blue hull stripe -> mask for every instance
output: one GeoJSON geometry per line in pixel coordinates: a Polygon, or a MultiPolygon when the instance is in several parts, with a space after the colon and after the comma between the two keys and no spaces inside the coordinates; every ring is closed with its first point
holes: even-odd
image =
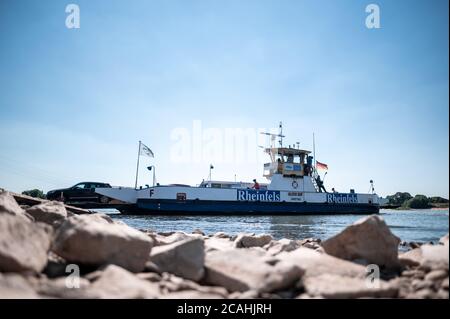
{"type": "Polygon", "coordinates": [[[250,215],[254,214],[285,215],[310,214],[375,214],[379,213],[379,205],[373,204],[363,204],[351,203],[347,204],[329,203],[309,203],[275,202],[230,201],[222,201],[188,200],[184,201],[153,199],[138,199],[137,204],[137,209],[133,209],[128,213],[139,214],[169,214],[173,213],[178,214],[200,215],[211,214],[227,214],[231,215],[236,214],[245,214],[250,215]]]}

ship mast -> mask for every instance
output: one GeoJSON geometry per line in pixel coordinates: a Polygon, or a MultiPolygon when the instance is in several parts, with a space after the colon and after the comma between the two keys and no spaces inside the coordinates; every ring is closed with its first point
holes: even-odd
{"type": "Polygon", "coordinates": [[[315,144],[315,135],[313,131],[313,149],[314,165],[314,171],[316,168],[316,159],[315,144]]]}
{"type": "Polygon", "coordinates": [[[266,135],[271,137],[271,143],[270,148],[275,148],[275,140],[277,137],[279,138],[278,143],[279,143],[279,147],[282,148],[283,144],[283,137],[285,137],[283,134],[282,122],[280,120],[279,127],[279,133],[277,134],[266,132],[261,132],[260,134],[266,135]]]}
{"type": "Polygon", "coordinates": [[[284,147],[283,146],[282,143],[283,145],[283,130],[282,123],[280,120],[279,127],[279,135],[278,135],[280,139],[279,140],[280,148],[284,147]]]}

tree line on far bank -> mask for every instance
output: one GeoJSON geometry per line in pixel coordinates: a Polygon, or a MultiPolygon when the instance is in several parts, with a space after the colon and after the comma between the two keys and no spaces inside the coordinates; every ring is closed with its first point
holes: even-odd
{"type": "Polygon", "coordinates": [[[37,189],[33,189],[31,190],[27,190],[22,192],[22,195],[25,195],[30,196],[36,198],[45,199],[46,197],[46,196],[42,190],[37,189]]]}
{"type": "Polygon", "coordinates": [[[388,205],[397,206],[407,209],[418,209],[438,207],[448,207],[449,200],[441,197],[436,196],[432,197],[428,197],[424,195],[416,195],[413,197],[410,193],[406,192],[397,192],[396,194],[385,197],[388,201],[388,205]]]}

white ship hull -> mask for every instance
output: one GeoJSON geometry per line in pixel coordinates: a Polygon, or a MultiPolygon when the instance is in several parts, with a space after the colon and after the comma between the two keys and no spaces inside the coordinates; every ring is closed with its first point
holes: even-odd
{"type": "Polygon", "coordinates": [[[196,213],[201,214],[370,214],[379,212],[379,197],[375,194],[339,193],[333,193],[317,192],[311,177],[307,176],[300,178],[287,178],[280,175],[273,177],[267,189],[231,188],[196,187],[184,186],[156,186],[143,189],[123,188],[106,188],[96,189],[96,192],[112,199],[119,200],[127,204],[134,204],[125,211],[129,213],[190,214],[196,213]]]}

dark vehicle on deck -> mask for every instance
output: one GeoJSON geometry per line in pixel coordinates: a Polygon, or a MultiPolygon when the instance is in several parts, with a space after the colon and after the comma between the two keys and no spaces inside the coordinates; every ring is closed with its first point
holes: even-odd
{"type": "Polygon", "coordinates": [[[50,200],[57,200],[62,201],[68,203],[84,203],[88,202],[103,203],[107,203],[109,199],[108,197],[95,193],[95,188],[109,188],[112,186],[110,184],[97,182],[81,182],[69,188],[52,190],[46,194],[46,198],[50,200]]]}

